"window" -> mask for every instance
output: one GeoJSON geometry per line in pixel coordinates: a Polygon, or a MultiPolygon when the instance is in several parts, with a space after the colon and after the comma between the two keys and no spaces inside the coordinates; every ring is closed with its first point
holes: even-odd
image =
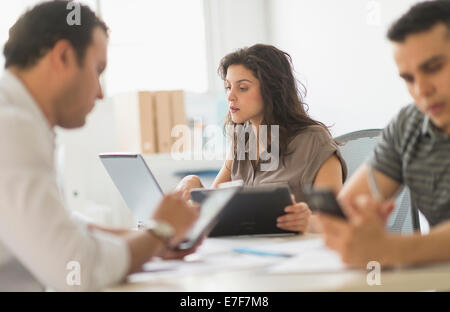
{"type": "Polygon", "coordinates": [[[202,0],[130,0],[126,1],[101,1],[101,15],[110,28],[110,38],[108,54],[108,65],[105,74],[105,82],[104,89],[107,96],[126,91],[135,90],[180,89],[197,92],[205,92],[207,88],[207,78],[204,21],[202,0]]]}
{"type": "MultiPolygon", "coordinates": [[[[108,65],[103,78],[105,97],[121,92],[133,90],[182,89],[195,92],[205,92],[207,88],[207,79],[203,0],[131,0],[125,1],[85,0],[80,2],[88,5],[102,17],[110,29],[110,38],[108,52],[108,65]]],[[[40,2],[36,0],[7,0],[2,2],[0,13],[0,46],[3,51],[3,46],[8,38],[8,30],[26,9],[40,2]]],[[[0,59],[1,73],[4,66],[3,52],[0,59]]]]}
{"type": "MultiPolygon", "coordinates": [[[[40,0],[7,0],[1,2],[0,15],[0,75],[4,69],[4,64],[3,47],[8,39],[9,35],[9,30],[21,15],[28,9],[30,9],[35,5],[44,1],[40,0]]],[[[84,0],[80,1],[83,4],[87,4],[92,10],[96,11],[96,0],[84,0]]]]}

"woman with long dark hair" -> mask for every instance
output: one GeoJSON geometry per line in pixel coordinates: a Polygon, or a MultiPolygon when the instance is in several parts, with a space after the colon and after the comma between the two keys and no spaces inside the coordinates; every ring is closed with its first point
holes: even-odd
{"type": "MultiPolygon", "coordinates": [[[[288,183],[293,194],[299,202],[285,208],[286,214],[277,219],[277,227],[286,230],[304,232],[311,228],[311,212],[306,204],[300,201],[304,200],[303,188],[311,185],[315,188],[329,188],[338,193],[346,177],[347,169],[338,147],[324,124],[309,117],[306,111],[303,96],[304,87],[295,79],[290,55],[270,45],[258,44],[226,55],[221,61],[218,71],[225,85],[229,111],[225,125],[226,129],[239,129],[243,131],[232,131],[233,148],[214,182],[213,187],[225,182],[236,180],[243,180],[245,185],[260,185],[278,183],[288,183]],[[276,166],[265,166],[266,170],[262,170],[268,159],[268,153],[273,158],[273,150],[279,151],[276,156],[278,161],[269,160],[276,166]],[[260,126],[265,126],[267,131],[262,134],[260,126]],[[272,127],[277,127],[278,131],[272,132],[272,127]],[[267,139],[260,137],[268,135],[267,139]],[[244,143],[239,145],[239,140],[244,143]],[[257,142],[255,146],[251,142],[257,142]]],[[[187,195],[191,188],[202,187],[200,180],[197,176],[188,176],[178,185],[187,195]]]]}

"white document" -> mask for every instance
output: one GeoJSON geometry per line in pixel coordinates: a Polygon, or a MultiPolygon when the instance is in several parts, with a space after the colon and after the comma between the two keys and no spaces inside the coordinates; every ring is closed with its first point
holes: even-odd
{"type": "Polygon", "coordinates": [[[248,238],[214,238],[205,240],[196,253],[189,255],[183,260],[166,260],[156,259],[143,265],[143,272],[135,275],[146,275],[152,279],[156,279],[169,276],[174,276],[200,274],[219,272],[225,270],[236,270],[252,268],[260,268],[280,261],[279,257],[266,257],[232,252],[233,248],[245,247],[262,244],[269,247],[276,244],[266,245],[268,239],[248,238]]]}
{"type": "Polygon", "coordinates": [[[271,265],[266,268],[267,272],[276,274],[293,273],[309,273],[332,272],[339,272],[348,269],[341,260],[339,255],[334,251],[326,247],[321,237],[316,239],[298,240],[268,244],[259,244],[255,245],[251,244],[243,245],[249,252],[273,254],[279,254],[290,255],[291,257],[280,258],[271,265]]]}
{"type": "Polygon", "coordinates": [[[267,273],[281,274],[286,273],[336,272],[346,270],[345,266],[337,253],[325,247],[322,238],[292,240],[288,241],[276,238],[272,239],[207,239],[195,254],[189,255],[183,260],[156,260],[146,263],[143,268],[144,272],[132,275],[131,280],[137,281],[141,279],[146,280],[153,280],[173,276],[179,276],[214,273],[226,270],[260,269],[267,273]],[[272,254],[285,254],[291,257],[264,256],[263,253],[272,254]],[[255,253],[233,252],[237,248],[256,252],[255,253]]]}
{"type": "Polygon", "coordinates": [[[323,245],[306,250],[302,253],[294,257],[288,259],[278,264],[270,266],[267,270],[268,273],[280,274],[297,273],[321,273],[342,272],[347,270],[346,265],[342,262],[338,253],[323,245]]]}
{"type": "Polygon", "coordinates": [[[277,254],[283,254],[292,256],[296,256],[304,253],[308,250],[314,249],[323,246],[323,241],[320,237],[316,239],[300,240],[294,240],[285,242],[281,242],[268,244],[258,244],[260,245],[249,244],[240,246],[241,249],[244,248],[250,251],[270,253],[277,254]]]}
{"type": "Polygon", "coordinates": [[[147,262],[143,267],[143,272],[138,273],[129,277],[134,281],[138,281],[140,279],[150,280],[163,278],[173,276],[180,276],[202,274],[215,273],[227,270],[240,270],[252,268],[253,269],[263,268],[274,263],[279,260],[279,258],[269,257],[264,257],[242,254],[228,253],[224,254],[204,257],[194,254],[185,258],[188,260],[162,260],[156,259],[150,262],[147,262]]]}

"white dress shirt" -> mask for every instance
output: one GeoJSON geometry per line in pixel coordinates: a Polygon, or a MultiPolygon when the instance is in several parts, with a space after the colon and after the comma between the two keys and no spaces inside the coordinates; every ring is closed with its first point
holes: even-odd
{"type": "Polygon", "coordinates": [[[125,276],[130,263],[128,246],[121,238],[99,231],[89,231],[84,222],[77,222],[65,208],[58,188],[54,163],[54,132],[35,101],[20,80],[7,69],[0,81],[0,291],[17,290],[31,291],[43,290],[45,286],[55,290],[74,291],[97,290],[121,281],[125,276]],[[78,263],[80,270],[72,265],[78,263]]]}

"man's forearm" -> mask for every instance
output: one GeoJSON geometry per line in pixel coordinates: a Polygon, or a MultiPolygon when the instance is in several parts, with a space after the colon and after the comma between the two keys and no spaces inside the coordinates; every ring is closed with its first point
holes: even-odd
{"type": "Polygon", "coordinates": [[[126,240],[128,242],[131,261],[128,274],[139,271],[142,266],[145,262],[150,261],[152,257],[163,257],[166,253],[167,250],[161,240],[157,238],[150,233],[143,231],[128,229],[120,229],[108,228],[94,224],[89,224],[89,228],[99,230],[119,236],[126,240]]]}
{"type": "Polygon", "coordinates": [[[162,241],[156,237],[148,231],[132,231],[124,238],[127,242],[129,247],[130,257],[130,263],[129,274],[139,271],[144,263],[150,260],[152,257],[161,255],[165,247],[162,241]]]}
{"type": "Polygon", "coordinates": [[[119,236],[124,237],[130,233],[134,232],[134,231],[130,229],[114,228],[109,228],[101,226],[96,224],[90,223],[88,226],[89,230],[93,230],[94,229],[98,230],[119,236]]]}
{"type": "Polygon", "coordinates": [[[450,222],[446,222],[441,225],[433,229],[428,235],[415,234],[410,236],[390,235],[389,238],[389,250],[388,255],[385,261],[387,265],[400,266],[404,266],[433,263],[450,261],[450,222]]]}
{"type": "MultiPolygon", "coordinates": [[[[355,199],[358,195],[364,195],[373,196],[372,191],[369,185],[369,168],[367,164],[363,164],[362,166],[357,169],[357,170],[344,185],[342,189],[338,194],[338,198],[342,200],[351,200],[355,199]]],[[[382,193],[384,198],[391,198],[398,190],[401,186],[398,182],[378,171],[375,171],[376,182],[380,193],[382,193]]]]}

